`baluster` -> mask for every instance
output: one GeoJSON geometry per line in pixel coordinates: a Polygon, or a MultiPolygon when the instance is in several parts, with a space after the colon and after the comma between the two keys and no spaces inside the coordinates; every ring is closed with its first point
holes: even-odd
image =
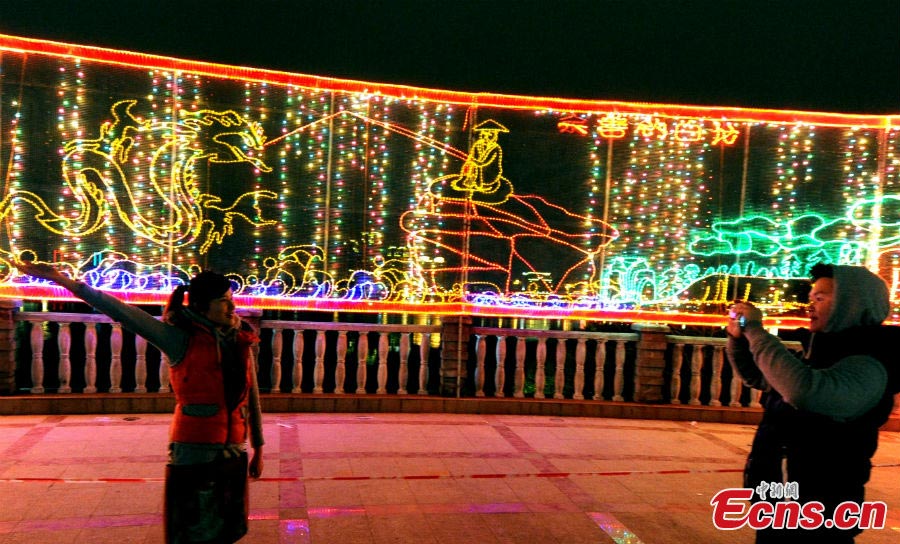
{"type": "Polygon", "coordinates": [[[625,344],[626,342],[622,340],[616,340],[615,364],[614,387],[614,394],[613,401],[624,401],[623,393],[624,383],[625,344]]]}
{"type": "Polygon", "coordinates": [[[692,405],[697,405],[701,404],[699,398],[701,390],[701,371],[703,363],[703,345],[697,344],[693,346],[693,351],[691,365],[690,397],[689,404],[692,405]]]}
{"type": "Polygon", "coordinates": [[[514,377],[514,398],[524,398],[524,364],[526,352],[526,346],[525,337],[516,337],[516,349],[515,353],[516,359],[516,365],[514,377]]]}
{"type": "Polygon", "coordinates": [[[398,394],[403,395],[407,395],[408,369],[408,359],[410,351],[410,333],[404,332],[400,334],[399,350],[400,348],[399,357],[400,355],[398,382],[399,381],[398,394]]]}
{"type": "Polygon", "coordinates": [[[762,390],[756,389],[751,389],[751,400],[749,406],[751,407],[758,408],[762,407],[760,402],[762,394],[762,390]]]}
{"type": "MultiPolygon", "coordinates": [[[[302,393],[303,369],[304,337],[304,330],[295,328],[292,346],[293,359],[292,374],[292,393],[302,393]]],[[[282,346],[279,340],[279,353],[278,357],[279,367],[279,377],[281,370],[280,363],[282,346]]],[[[273,346],[273,367],[275,362],[274,351],[274,343],[273,346]]],[[[282,331],[277,331],[280,337],[282,331]]]]}
{"type": "Polygon", "coordinates": [[[430,333],[424,333],[421,335],[420,346],[420,358],[419,375],[418,394],[423,395],[427,395],[429,390],[427,390],[429,375],[428,360],[430,352],[430,333]]]}
{"type": "Polygon", "coordinates": [[[324,368],[324,363],[326,347],[326,335],[324,329],[317,332],[315,347],[314,387],[313,393],[323,394],[324,368]]]}
{"type": "Polygon", "coordinates": [[[486,335],[476,335],[476,347],[475,349],[477,362],[475,372],[475,384],[476,388],[475,395],[477,397],[484,397],[484,384],[485,380],[484,373],[484,363],[486,356],[486,335]]]}
{"type": "MultiPolygon", "coordinates": [[[[556,368],[562,366],[564,367],[566,363],[566,343],[564,339],[560,338],[556,343],[556,354],[555,358],[556,364],[556,368]]],[[[556,397],[556,381],[555,370],[554,372],[554,387],[553,396],[556,397]]]]}
{"type": "Polygon", "coordinates": [[[165,353],[161,353],[161,357],[159,373],[160,383],[159,393],[168,393],[171,391],[170,386],[170,372],[171,360],[165,353]]]}
{"type": "Polygon", "coordinates": [[[272,330],[271,346],[272,354],[272,360],[270,372],[271,386],[271,392],[276,393],[281,393],[281,385],[282,373],[281,362],[283,347],[282,329],[276,328],[272,330]]]}
{"type": "Polygon", "coordinates": [[[122,328],[120,323],[112,323],[112,327],[110,339],[111,350],[110,379],[111,386],[109,392],[112,393],[121,393],[122,362],[121,353],[123,345],[123,341],[122,328]]]}
{"type": "Polygon", "coordinates": [[[604,374],[606,357],[606,344],[607,340],[604,338],[598,338],[597,343],[596,355],[595,360],[596,360],[594,380],[594,391],[593,400],[602,400],[605,378],[604,374]]]}
{"type": "Polygon", "coordinates": [[[357,394],[366,394],[367,370],[368,344],[368,333],[364,331],[359,334],[357,346],[358,367],[357,370],[357,394]]]}
{"type": "Polygon", "coordinates": [[[337,363],[335,373],[335,388],[334,392],[337,394],[341,394],[345,393],[345,377],[346,371],[345,360],[348,347],[347,331],[339,331],[337,346],[337,363]]]}
{"type": "MultiPolygon", "coordinates": [[[[587,357],[587,349],[585,338],[579,338],[577,343],[575,345],[575,379],[573,385],[575,389],[572,394],[572,398],[575,400],[584,400],[584,361],[587,357]]],[[[561,338],[559,342],[564,342],[561,338]]]]}
{"type": "Polygon", "coordinates": [[[635,369],[633,379],[633,397],[637,396],[639,391],[641,390],[640,380],[641,374],[635,366],[635,369]]]}
{"type": "Polygon", "coordinates": [[[565,341],[564,339],[560,339],[557,349],[557,355],[555,364],[554,383],[554,399],[564,399],[563,391],[565,383],[564,370],[566,358],[565,355],[565,346],[562,352],[564,352],[562,357],[559,356],[559,345],[564,345],[565,341]]]}
{"type": "Polygon", "coordinates": [[[58,375],[60,383],[58,393],[71,393],[71,388],[70,384],[71,378],[71,363],[70,359],[71,339],[70,323],[59,323],[57,342],[59,350],[59,356],[58,375]]]}
{"type": "Polygon", "coordinates": [[[573,400],[583,400],[584,398],[583,394],[585,377],[584,376],[584,365],[586,357],[586,340],[583,338],[578,338],[575,355],[576,361],[576,367],[574,379],[574,384],[573,400]]]}
{"type": "Polygon", "coordinates": [[[546,343],[547,339],[544,337],[539,338],[536,353],[535,393],[535,398],[544,398],[545,376],[545,367],[547,351],[546,343]]]}
{"type": "Polygon", "coordinates": [[[672,368],[670,394],[671,397],[670,402],[673,404],[680,404],[681,374],[681,369],[683,362],[683,350],[684,344],[680,343],[675,343],[673,348],[672,363],[672,368]]]}
{"type": "Polygon", "coordinates": [[[505,389],[505,369],[506,347],[505,337],[499,335],[497,338],[496,354],[497,364],[495,371],[495,397],[505,397],[504,387],[505,389]]]}
{"type": "Polygon", "coordinates": [[[134,391],[136,393],[146,393],[147,363],[146,357],[147,343],[146,339],[139,335],[135,335],[135,350],[136,354],[135,369],[135,379],[136,383],[134,391]]]}
{"type": "Polygon", "coordinates": [[[43,385],[44,375],[43,357],[44,339],[43,323],[39,322],[33,322],[30,334],[30,340],[32,352],[32,361],[31,368],[32,386],[30,392],[33,394],[41,394],[45,392],[43,385]]]}
{"type": "Polygon", "coordinates": [[[387,368],[387,362],[390,344],[389,341],[389,333],[385,332],[379,333],[378,356],[377,378],[378,386],[376,394],[386,394],[387,368]]]}
{"type": "Polygon", "coordinates": [[[96,393],[96,377],[97,371],[96,356],[97,336],[95,323],[89,322],[85,324],[84,344],[85,346],[85,360],[84,371],[86,384],[83,393],[96,393]]]}
{"type": "Polygon", "coordinates": [[[730,385],[730,398],[729,407],[742,407],[740,400],[742,389],[742,382],[740,378],[737,374],[733,372],[732,375],[730,385]]]}
{"type": "Polygon", "coordinates": [[[713,348],[711,387],[711,395],[710,406],[721,406],[720,396],[721,398],[722,383],[721,376],[724,363],[724,346],[715,345],[713,348]]]}

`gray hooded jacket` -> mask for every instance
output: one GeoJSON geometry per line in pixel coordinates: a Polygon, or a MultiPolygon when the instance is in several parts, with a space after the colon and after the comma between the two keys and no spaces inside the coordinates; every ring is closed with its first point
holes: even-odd
{"type": "MultiPolygon", "coordinates": [[[[888,381],[887,373],[882,364],[872,357],[861,355],[845,357],[829,368],[814,369],[788,351],[777,337],[767,333],[760,322],[747,323],[744,333],[745,340],[729,338],[727,350],[732,367],[747,386],[763,390],[774,389],[791,405],[796,408],[828,416],[837,421],[849,421],[861,416],[876,406],[884,394],[888,381]]],[[[862,267],[834,265],[834,300],[830,317],[824,329],[825,333],[841,331],[852,327],[880,325],[889,314],[890,309],[888,288],[881,278],[862,267]]],[[[816,334],[810,340],[810,350],[814,349],[816,334]]]]}

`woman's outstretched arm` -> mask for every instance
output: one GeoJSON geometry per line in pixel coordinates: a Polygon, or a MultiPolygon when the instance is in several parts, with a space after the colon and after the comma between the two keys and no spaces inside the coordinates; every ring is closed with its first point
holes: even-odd
{"type": "Polygon", "coordinates": [[[64,288],[100,312],[119,322],[127,329],[143,337],[168,356],[173,364],[179,362],[186,352],[188,335],[186,331],[164,323],[141,309],[123,302],[118,299],[93,288],[82,282],[70,278],[48,263],[39,263],[14,261],[13,265],[23,274],[51,281],[64,288]]]}

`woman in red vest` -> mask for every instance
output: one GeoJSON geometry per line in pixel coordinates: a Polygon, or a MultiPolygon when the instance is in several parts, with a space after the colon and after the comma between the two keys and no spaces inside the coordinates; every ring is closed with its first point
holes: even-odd
{"type": "Polygon", "coordinates": [[[179,286],[171,295],[162,321],[137,308],[64,275],[47,263],[15,262],[20,273],[55,282],[134,333],[144,337],[170,359],[171,384],[177,401],[170,431],[169,462],[166,468],[165,499],[165,529],[167,542],[175,544],[201,542],[233,543],[247,533],[247,474],[257,479],[262,471],[262,424],[256,373],[250,349],[260,340],[249,326],[241,321],[235,311],[230,281],[224,276],[213,272],[203,272],[195,276],[188,286],[179,286]],[[253,453],[249,461],[246,449],[248,430],[253,453]],[[189,304],[183,305],[186,292],[189,304]]]}

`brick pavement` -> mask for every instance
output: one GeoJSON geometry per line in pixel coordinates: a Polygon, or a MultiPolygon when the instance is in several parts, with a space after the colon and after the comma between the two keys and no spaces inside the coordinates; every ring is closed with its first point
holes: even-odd
{"type": "MultiPolygon", "coordinates": [[[[685,542],[739,544],[753,542],[751,531],[721,532],[712,527],[710,497],[722,488],[740,486],[740,471],[752,436],[753,426],[649,420],[454,414],[283,414],[267,414],[264,478],[251,484],[251,530],[241,543],[516,543],[523,542],[663,544],[685,542]]],[[[169,416],[160,414],[0,416],[0,542],[37,544],[162,542],[162,480],[169,416]]],[[[888,529],[868,532],[856,540],[861,544],[900,542],[900,434],[884,432],[867,498],[888,503],[888,529]]]]}

